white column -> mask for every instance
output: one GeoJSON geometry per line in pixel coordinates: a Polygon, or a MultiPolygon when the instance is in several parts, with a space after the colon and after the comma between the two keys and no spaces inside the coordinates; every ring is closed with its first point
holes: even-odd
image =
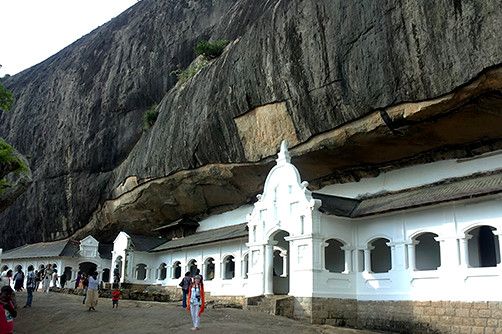
{"type": "Polygon", "coordinates": [[[281,255],[283,263],[283,268],[281,277],[288,277],[288,268],[287,264],[288,262],[288,258],[287,251],[283,251],[282,253],[281,251],[281,255]]]}
{"type": "Polygon", "coordinates": [[[415,271],[416,269],[416,255],[415,248],[419,243],[419,241],[415,240],[411,241],[413,242],[407,244],[408,258],[408,269],[412,271],[415,271]]]}
{"type": "Polygon", "coordinates": [[[468,257],[468,240],[472,238],[472,235],[466,234],[465,237],[461,237],[457,240],[459,240],[460,256],[460,265],[465,268],[469,268],[468,257]]]}
{"type": "Polygon", "coordinates": [[[269,243],[265,245],[265,261],[264,280],[265,278],[264,285],[264,294],[267,295],[273,295],[273,245],[269,243]]]}
{"type": "Polygon", "coordinates": [[[344,246],[340,248],[343,250],[344,250],[345,263],[345,267],[343,273],[347,274],[351,272],[352,270],[352,250],[354,249],[348,246],[344,246]]]}
{"type": "Polygon", "coordinates": [[[371,255],[370,251],[374,249],[374,247],[368,245],[364,250],[363,248],[364,254],[364,272],[371,273],[371,255]]]}

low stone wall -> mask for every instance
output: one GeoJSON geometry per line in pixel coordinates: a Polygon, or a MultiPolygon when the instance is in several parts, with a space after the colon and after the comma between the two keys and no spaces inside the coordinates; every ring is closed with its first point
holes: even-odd
{"type": "MultiPolygon", "coordinates": [[[[122,295],[122,299],[146,301],[169,302],[181,301],[182,297],[181,289],[178,289],[170,287],[163,287],[139,285],[132,286],[121,287],[122,295]]],[[[51,291],[56,292],[79,295],[84,295],[84,289],[60,288],[51,288],[51,291]]],[[[111,298],[111,289],[99,289],[99,296],[103,298],[111,298]]]]}
{"type": "Polygon", "coordinates": [[[480,333],[502,333],[502,302],[461,302],[441,301],[437,302],[427,301],[422,302],[416,301],[361,301],[331,298],[295,298],[293,317],[297,319],[314,323],[359,328],[405,333],[467,333],[471,334],[480,333]]]}
{"type": "MultiPolygon", "coordinates": [[[[177,302],[182,300],[182,290],[175,287],[167,287],[147,285],[129,284],[122,284],[121,288],[122,294],[122,299],[163,302],[177,302]]],[[[206,306],[216,308],[223,307],[238,308],[242,309],[245,302],[245,297],[241,296],[212,296],[209,292],[205,292],[206,306]]],[[[51,288],[51,291],[55,292],[79,295],[84,296],[84,289],[63,288],[51,288]]],[[[112,290],[107,285],[105,288],[99,290],[99,297],[111,299],[111,294],[112,290]]]]}

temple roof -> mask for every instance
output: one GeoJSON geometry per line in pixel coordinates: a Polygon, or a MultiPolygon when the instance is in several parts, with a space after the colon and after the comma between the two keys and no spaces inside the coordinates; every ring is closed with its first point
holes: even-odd
{"type": "Polygon", "coordinates": [[[185,247],[187,247],[221,241],[243,238],[248,236],[247,223],[241,223],[243,224],[234,225],[221,228],[204,231],[193,234],[186,237],[171,240],[151,250],[153,252],[175,249],[185,247]]]}
{"type": "Polygon", "coordinates": [[[449,179],[415,188],[411,188],[393,192],[387,192],[354,199],[317,193],[312,194],[314,198],[322,200],[320,211],[338,216],[354,218],[431,205],[452,201],[484,196],[502,192],[502,171],[474,174],[469,176],[449,179]]]}
{"type": "MultiPolygon", "coordinates": [[[[62,256],[69,257],[79,257],[79,246],[80,242],[78,240],[70,239],[61,240],[52,242],[44,242],[32,244],[29,244],[3,252],[2,256],[2,260],[6,260],[26,258],[37,258],[58,257],[62,256]]],[[[111,259],[111,250],[114,245],[103,244],[99,243],[98,250],[101,258],[111,259]]]]}
{"type": "Polygon", "coordinates": [[[130,237],[135,251],[148,251],[166,242],[166,238],[157,237],[145,236],[132,234],[128,234],[130,237]]]}

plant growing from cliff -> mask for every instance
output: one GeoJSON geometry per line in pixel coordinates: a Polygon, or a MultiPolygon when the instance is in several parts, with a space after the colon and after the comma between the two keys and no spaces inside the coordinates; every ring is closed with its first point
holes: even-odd
{"type": "Polygon", "coordinates": [[[226,40],[217,40],[215,41],[199,41],[194,49],[195,52],[198,57],[187,69],[174,71],[171,73],[176,75],[178,79],[178,82],[185,83],[192,78],[203,68],[208,65],[210,61],[220,56],[223,52],[225,48],[230,42],[226,40]]]}
{"type": "Polygon", "coordinates": [[[9,186],[8,182],[5,178],[5,176],[12,172],[17,174],[22,173],[26,173],[29,171],[28,167],[24,161],[16,154],[14,148],[6,142],[4,139],[0,138],[0,192],[1,194],[3,189],[9,186]]]}
{"type": "Polygon", "coordinates": [[[189,67],[184,70],[179,70],[174,72],[174,73],[177,77],[179,82],[183,84],[189,80],[193,77],[203,68],[209,63],[207,59],[203,58],[201,58],[192,63],[189,67]]]}
{"type": "Polygon", "coordinates": [[[143,127],[145,130],[151,128],[157,120],[159,112],[158,112],[157,108],[157,104],[154,104],[144,113],[143,118],[143,127]]]}
{"type": "Polygon", "coordinates": [[[7,111],[11,109],[14,100],[13,95],[10,91],[8,91],[0,82],[0,110],[7,111]]]}
{"type": "Polygon", "coordinates": [[[216,58],[220,56],[223,52],[225,48],[230,42],[227,40],[217,40],[213,41],[199,41],[196,46],[194,50],[196,54],[204,56],[207,60],[211,60],[216,58]]]}

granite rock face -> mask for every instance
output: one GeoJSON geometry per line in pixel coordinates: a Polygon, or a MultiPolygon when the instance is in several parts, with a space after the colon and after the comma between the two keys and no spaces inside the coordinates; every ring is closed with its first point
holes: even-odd
{"type": "Polygon", "coordinates": [[[333,179],[375,174],[382,165],[398,164],[420,154],[426,159],[443,159],[447,151],[459,156],[499,147],[502,130],[463,132],[469,115],[476,114],[482,125],[500,121],[501,89],[498,67],[502,62],[502,8],[494,1],[443,0],[430,3],[416,1],[252,0],[144,0],[45,61],[5,81],[16,97],[15,109],[7,115],[0,115],[0,134],[30,159],[34,183],[0,218],[1,246],[8,248],[28,242],[57,239],[76,233],[114,232],[119,229],[142,232],[183,215],[201,216],[247,203],[259,190],[280,141],[277,131],[297,147],[292,150],[304,178],[320,183],[333,179]],[[185,84],[177,83],[173,70],[186,68],[195,57],[193,50],[196,41],[207,38],[232,40],[222,56],[211,62],[185,84]],[[143,131],[141,117],[152,104],[159,103],[159,116],[153,127],[143,131]],[[465,135],[442,140],[430,136],[441,122],[443,132],[449,123],[465,135]],[[404,103],[429,101],[436,101],[412,114],[397,112],[404,103]],[[339,134],[330,138],[320,137],[350,126],[345,145],[339,145],[339,134]],[[391,144],[393,148],[388,154],[370,154],[391,144]],[[465,89],[472,82],[480,82],[479,88],[465,89]],[[261,123],[271,125],[261,132],[256,130],[261,123]],[[365,153],[355,157],[343,150],[353,151],[365,153]]]}

